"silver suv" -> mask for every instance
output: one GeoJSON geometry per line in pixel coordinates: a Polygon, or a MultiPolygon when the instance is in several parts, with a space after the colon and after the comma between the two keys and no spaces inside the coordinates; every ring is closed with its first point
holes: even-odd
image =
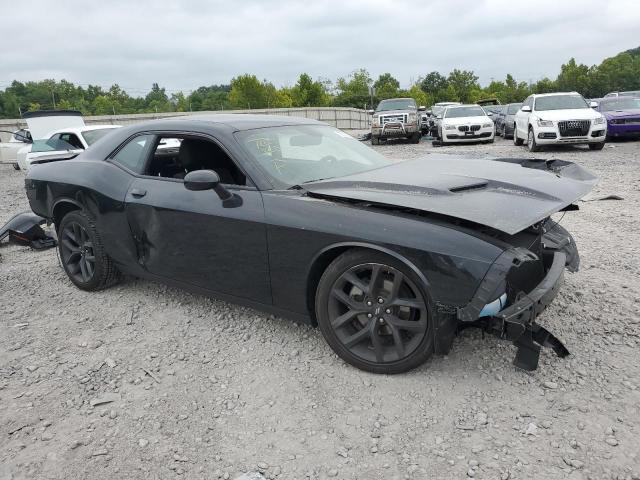
{"type": "Polygon", "coordinates": [[[395,98],[381,101],[375,111],[371,112],[373,116],[371,127],[371,140],[373,145],[379,145],[381,139],[396,138],[406,138],[412,141],[412,143],[419,143],[421,136],[421,116],[418,112],[425,110],[425,107],[418,108],[413,98],[395,98]]]}

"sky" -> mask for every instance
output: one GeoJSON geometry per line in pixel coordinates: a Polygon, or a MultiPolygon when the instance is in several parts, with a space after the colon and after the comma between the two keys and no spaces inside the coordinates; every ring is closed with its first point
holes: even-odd
{"type": "Polygon", "coordinates": [[[432,70],[447,74],[454,68],[473,70],[483,86],[510,73],[519,81],[535,81],[545,76],[556,78],[561,65],[572,57],[588,66],[628,49],[640,46],[640,0],[539,0],[535,1],[451,0],[192,0],[125,1],[25,0],[19,2],[0,0],[0,39],[0,90],[15,80],[65,79],[78,84],[94,84],[107,87],[116,83],[134,95],[144,95],[155,81],[170,91],[188,91],[203,85],[227,83],[236,75],[250,72],[279,86],[293,86],[301,72],[332,80],[347,76],[355,69],[366,68],[374,78],[385,72],[391,72],[405,88],[432,70]]]}

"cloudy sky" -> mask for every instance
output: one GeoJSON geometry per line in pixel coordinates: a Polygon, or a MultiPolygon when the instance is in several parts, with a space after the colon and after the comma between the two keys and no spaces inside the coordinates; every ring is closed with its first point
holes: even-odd
{"type": "Polygon", "coordinates": [[[199,86],[229,82],[234,75],[249,72],[280,85],[293,85],[301,72],[334,80],[362,66],[374,76],[389,71],[405,86],[433,69],[446,74],[453,68],[474,70],[483,85],[511,73],[519,80],[534,81],[544,76],[556,77],[560,66],[571,57],[590,66],[623,50],[640,46],[640,0],[538,0],[533,2],[480,0],[202,0],[108,1],[27,0],[2,6],[0,64],[0,90],[16,79],[23,81],[51,78],[108,86],[116,82],[133,94],[144,94],[155,81],[170,90],[189,90],[199,86]]]}

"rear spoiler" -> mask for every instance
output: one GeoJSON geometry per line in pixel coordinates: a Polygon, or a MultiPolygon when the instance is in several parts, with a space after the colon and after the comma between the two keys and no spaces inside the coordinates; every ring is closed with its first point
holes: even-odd
{"type": "Polygon", "coordinates": [[[48,163],[65,160],[69,160],[74,158],[78,156],[81,152],[70,151],[63,154],[55,154],[42,156],[32,160],[29,165],[34,165],[48,163]]]}

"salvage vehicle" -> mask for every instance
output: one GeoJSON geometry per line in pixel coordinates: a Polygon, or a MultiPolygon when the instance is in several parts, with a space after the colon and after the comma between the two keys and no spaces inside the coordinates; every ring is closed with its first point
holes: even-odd
{"type": "Polygon", "coordinates": [[[0,132],[9,133],[11,139],[7,142],[2,142],[0,139],[0,164],[5,163],[13,165],[16,170],[20,169],[17,162],[17,152],[24,147],[31,143],[32,139],[28,129],[20,129],[14,132],[8,131],[7,132],[1,131],[0,132]]]}
{"type": "Polygon", "coordinates": [[[640,137],[640,98],[636,98],[624,96],[604,98],[596,102],[598,111],[603,114],[607,122],[607,138],[640,137]]]}
{"type": "Polygon", "coordinates": [[[421,133],[424,135],[429,134],[430,130],[430,121],[432,117],[432,112],[429,110],[421,113],[421,133]]]}
{"type": "Polygon", "coordinates": [[[580,166],[562,160],[468,159],[445,155],[394,163],[340,130],[307,118],[230,114],[192,116],[146,122],[118,129],[73,159],[42,164],[29,171],[24,184],[32,211],[55,225],[62,265],[70,281],[82,290],[95,291],[115,284],[122,273],[145,278],[315,324],[338,356],[360,369],[378,373],[400,373],[419,366],[433,354],[447,353],[459,328],[478,325],[488,332],[517,342],[516,364],[524,369],[536,369],[541,346],[549,346],[560,356],[569,354],[564,345],[535,320],[558,293],[565,268],[575,272],[580,260],[571,234],[549,217],[555,212],[574,209],[574,203],[592,189],[596,178],[580,166]],[[159,145],[178,139],[178,149],[162,150],[159,145]]]}
{"type": "Polygon", "coordinates": [[[535,94],[528,97],[514,117],[514,129],[513,140],[515,145],[522,145],[526,138],[528,150],[532,152],[538,151],[541,146],[559,144],[587,144],[591,150],[600,150],[604,147],[607,131],[607,124],[603,115],[592,108],[597,106],[596,102],[588,103],[578,92],[535,94]]]}
{"type": "Polygon", "coordinates": [[[440,118],[446,107],[456,105],[461,105],[461,102],[440,102],[433,105],[432,110],[432,115],[429,126],[430,130],[430,133],[433,137],[437,136],[439,123],[438,116],[440,118]]]}
{"type": "Polygon", "coordinates": [[[519,111],[522,106],[522,103],[511,103],[503,106],[505,107],[499,115],[498,113],[498,117],[495,121],[496,127],[496,132],[501,136],[506,139],[512,137],[513,134],[515,114],[519,111]]]}
{"type": "Polygon", "coordinates": [[[437,136],[441,144],[464,142],[476,142],[481,141],[485,143],[493,143],[495,135],[495,127],[491,117],[494,113],[486,112],[481,106],[469,104],[470,105],[459,105],[446,107],[439,119],[438,132],[437,136]]]}
{"type": "Polygon", "coordinates": [[[371,141],[373,145],[379,145],[381,140],[385,140],[391,138],[405,138],[411,140],[412,143],[419,143],[421,136],[421,116],[418,112],[426,110],[424,106],[419,108],[413,98],[394,98],[381,101],[374,112],[372,112],[371,141]]]}

